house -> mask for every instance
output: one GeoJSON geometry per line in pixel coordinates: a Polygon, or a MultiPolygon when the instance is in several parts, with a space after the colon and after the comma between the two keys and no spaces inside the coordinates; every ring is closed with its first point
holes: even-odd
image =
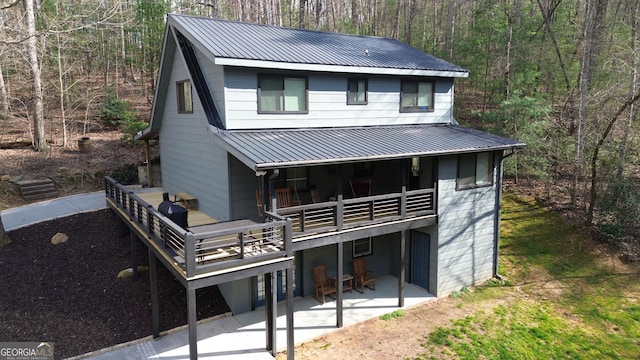
{"type": "MultiPolygon", "coordinates": [[[[404,283],[416,284],[439,298],[466,286],[482,283],[497,274],[503,160],[525,144],[458,125],[453,114],[455,79],[469,76],[466,70],[392,39],[303,30],[181,15],[168,15],[159,76],[149,127],[137,136],[144,141],[159,139],[163,191],[197,199],[198,211],[215,219],[215,224],[182,229],[147,207],[141,199],[111,184],[107,189],[108,203],[161,261],[191,290],[216,283],[235,314],[266,304],[267,317],[272,319],[275,301],[314,294],[313,266],[326,265],[328,274],[339,277],[353,272],[352,259],[362,257],[377,276],[390,275],[398,278],[398,302],[402,306],[404,283]],[[233,260],[215,261],[217,254],[232,243],[239,252],[233,260]],[[251,247],[271,244],[261,257],[251,258],[251,247]],[[232,237],[232,241],[215,240],[224,235],[232,237]],[[277,192],[288,196],[278,200],[277,192]]],[[[337,281],[336,324],[341,327],[343,282],[337,281]]],[[[190,339],[195,339],[195,315],[189,310],[190,339]]],[[[195,297],[188,302],[195,308],[195,297]]]]}

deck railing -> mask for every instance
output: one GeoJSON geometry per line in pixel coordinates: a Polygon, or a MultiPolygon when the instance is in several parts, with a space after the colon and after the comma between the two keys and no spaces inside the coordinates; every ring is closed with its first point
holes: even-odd
{"type": "Polygon", "coordinates": [[[243,265],[290,256],[292,251],[291,225],[290,221],[273,218],[267,223],[254,223],[246,221],[219,223],[206,226],[183,229],[143,200],[132,191],[109,177],[105,177],[105,195],[110,200],[129,217],[129,221],[136,224],[168,257],[173,259],[185,272],[188,277],[243,265]]]}
{"type": "Polygon", "coordinates": [[[314,233],[329,231],[337,231],[366,225],[435,214],[434,189],[421,189],[381,195],[344,199],[340,196],[334,201],[296,206],[276,209],[276,213],[284,218],[291,219],[294,238],[314,233]]]}

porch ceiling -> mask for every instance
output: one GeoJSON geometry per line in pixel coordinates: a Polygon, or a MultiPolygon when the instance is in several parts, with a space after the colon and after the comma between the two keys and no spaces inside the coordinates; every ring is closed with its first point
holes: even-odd
{"type": "Polygon", "coordinates": [[[255,171],[288,167],[322,165],[367,161],[406,158],[417,156],[428,156],[480,152],[485,151],[515,149],[525,146],[524,143],[457,125],[441,124],[429,124],[427,125],[412,125],[357,127],[272,130],[236,130],[227,131],[213,128],[216,140],[230,153],[255,171]]]}

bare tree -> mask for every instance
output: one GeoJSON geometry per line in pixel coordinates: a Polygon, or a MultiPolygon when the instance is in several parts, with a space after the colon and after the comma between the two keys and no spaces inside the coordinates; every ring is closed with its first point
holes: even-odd
{"type": "Polygon", "coordinates": [[[32,0],[23,0],[26,15],[27,25],[27,36],[26,45],[28,56],[29,69],[31,77],[32,85],[33,118],[34,132],[34,147],[39,151],[46,149],[45,128],[44,120],[43,101],[41,70],[38,59],[37,52],[37,39],[34,4],[32,0]]]}

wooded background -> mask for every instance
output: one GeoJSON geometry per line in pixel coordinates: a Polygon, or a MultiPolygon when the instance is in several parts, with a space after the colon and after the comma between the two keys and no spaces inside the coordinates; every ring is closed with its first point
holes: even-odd
{"type": "Polygon", "coordinates": [[[640,2],[636,0],[186,0],[163,1],[71,0],[0,0],[0,87],[3,119],[20,119],[30,130],[34,148],[42,150],[49,146],[67,146],[69,137],[85,133],[87,124],[106,100],[115,98],[132,103],[140,121],[147,121],[159,65],[166,13],[179,13],[318,30],[395,38],[469,70],[470,78],[456,81],[455,115],[462,124],[525,141],[529,146],[506,162],[506,174],[519,181],[535,179],[551,197],[551,188],[563,188],[570,196],[572,206],[581,211],[588,225],[594,222],[614,236],[631,234],[640,219],[638,183],[639,147],[637,112],[634,104],[638,99],[638,33],[640,2]]]}

